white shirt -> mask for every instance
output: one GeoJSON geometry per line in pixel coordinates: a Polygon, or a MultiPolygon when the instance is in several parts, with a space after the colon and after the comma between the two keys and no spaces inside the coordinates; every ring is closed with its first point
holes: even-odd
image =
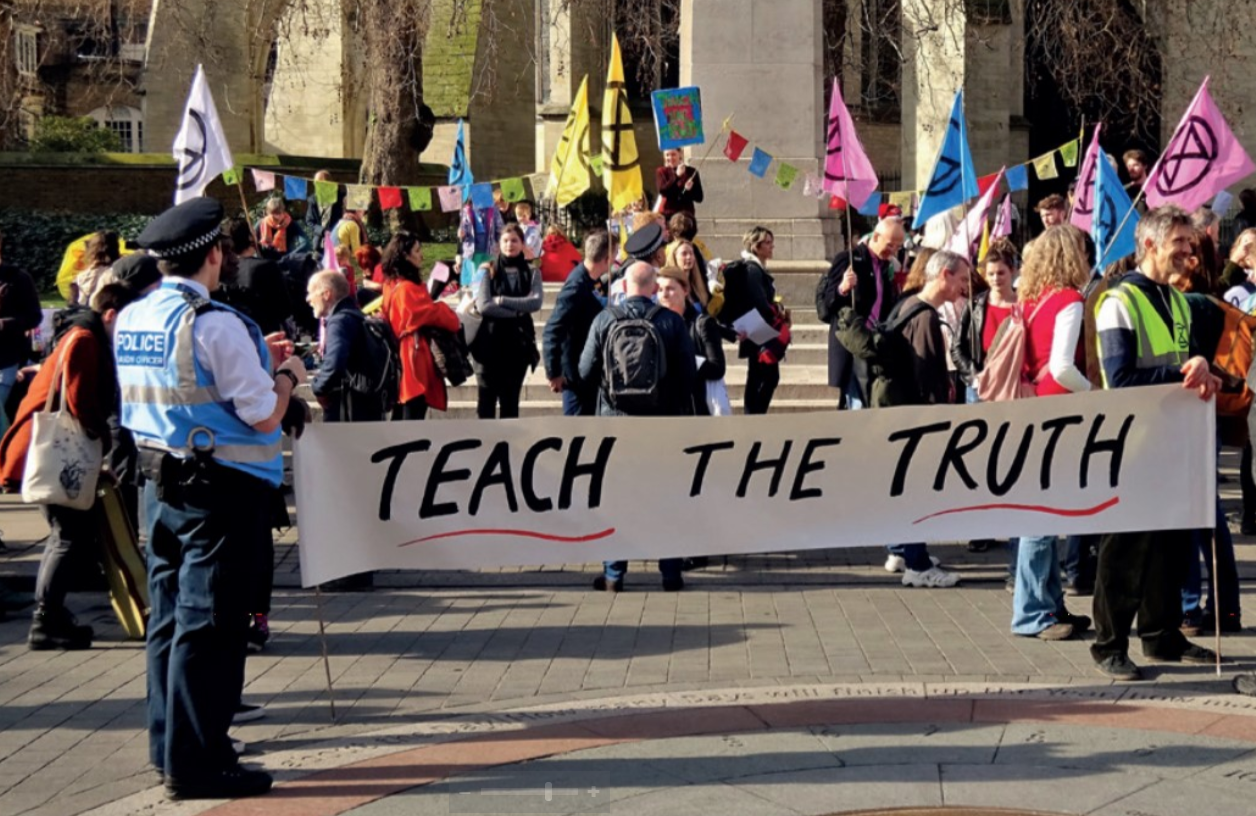
{"type": "Polygon", "coordinates": [[[1052,378],[1062,387],[1072,392],[1081,392],[1090,390],[1091,384],[1084,374],[1076,367],[1075,355],[1083,327],[1084,308],[1080,301],[1066,306],[1057,313],[1052,338],[1052,343],[1048,361],[1048,370],[1052,378]]]}
{"type": "MultiPolygon", "coordinates": [[[[215,310],[195,318],[192,335],[196,357],[213,376],[218,391],[224,399],[231,402],[236,413],[242,421],[251,426],[269,419],[274,412],[278,398],[274,390],[273,374],[262,366],[256,347],[240,317],[225,311],[215,310]]],[[[209,292],[202,284],[188,279],[179,279],[178,283],[195,291],[208,300],[209,292]]]]}

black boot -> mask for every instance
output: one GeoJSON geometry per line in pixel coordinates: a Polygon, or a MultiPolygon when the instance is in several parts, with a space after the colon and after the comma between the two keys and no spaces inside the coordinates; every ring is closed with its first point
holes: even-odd
{"type": "Polygon", "coordinates": [[[33,617],[28,639],[28,645],[31,650],[51,650],[55,649],[78,650],[90,648],[93,636],[93,629],[87,625],[79,625],[73,615],[65,607],[47,607],[42,605],[37,607],[33,617]]]}

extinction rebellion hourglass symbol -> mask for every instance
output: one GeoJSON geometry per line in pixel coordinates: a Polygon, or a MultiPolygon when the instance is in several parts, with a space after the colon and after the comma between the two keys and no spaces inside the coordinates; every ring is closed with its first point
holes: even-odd
{"type": "Polygon", "coordinates": [[[1208,176],[1218,156],[1218,140],[1212,127],[1206,119],[1192,115],[1181,129],[1180,135],[1163,158],[1161,170],[1156,180],[1156,189],[1159,194],[1166,197],[1180,194],[1195,187],[1208,176]]]}

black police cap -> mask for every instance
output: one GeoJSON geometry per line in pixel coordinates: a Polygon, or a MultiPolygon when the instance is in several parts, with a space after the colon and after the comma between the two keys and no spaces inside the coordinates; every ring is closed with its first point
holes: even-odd
{"type": "Polygon", "coordinates": [[[113,265],[112,270],[116,280],[137,292],[141,292],[161,279],[157,259],[143,252],[136,252],[124,256],[113,265]]]}
{"type": "Polygon", "coordinates": [[[172,207],[153,219],[141,233],[136,243],[158,259],[178,258],[204,248],[220,237],[224,211],[220,202],[210,197],[198,197],[172,207]]]}
{"type": "Polygon", "coordinates": [[[649,260],[664,244],[663,229],[658,223],[651,221],[638,229],[629,237],[624,246],[625,253],[637,260],[649,260]]]}

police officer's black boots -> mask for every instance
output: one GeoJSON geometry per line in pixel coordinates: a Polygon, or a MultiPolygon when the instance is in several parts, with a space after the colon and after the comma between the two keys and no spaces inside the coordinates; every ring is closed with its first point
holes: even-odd
{"type": "Polygon", "coordinates": [[[28,638],[28,645],[31,650],[78,650],[90,648],[93,636],[93,629],[87,625],[79,625],[73,615],[64,607],[53,607],[41,605],[35,609],[28,638]]]}

